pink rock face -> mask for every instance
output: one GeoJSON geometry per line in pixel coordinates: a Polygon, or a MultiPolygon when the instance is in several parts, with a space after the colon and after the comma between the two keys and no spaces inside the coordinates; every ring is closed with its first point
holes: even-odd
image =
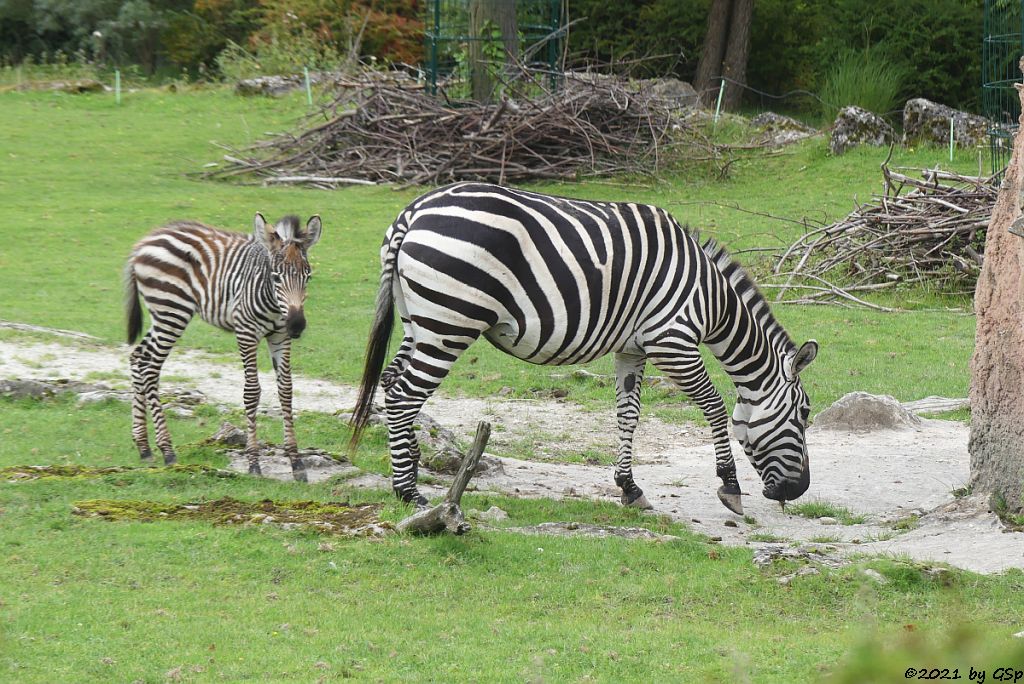
{"type": "Polygon", "coordinates": [[[976,491],[989,491],[1001,497],[1011,511],[1024,510],[1024,356],[1024,239],[1010,232],[1011,224],[1021,216],[1024,187],[1024,139],[1019,132],[1015,140],[1013,152],[987,231],[984,261],[975,292],[975,309],[977,317],[976,347],[971,362],[972,379],[970,397],[972,410],[969,449],[971,457],[971,483],[976,491]]]}

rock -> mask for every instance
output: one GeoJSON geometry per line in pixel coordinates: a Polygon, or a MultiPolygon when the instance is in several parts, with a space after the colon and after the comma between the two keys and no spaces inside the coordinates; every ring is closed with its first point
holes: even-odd
{"type": "Polygon", "coordinates": [[[547,522],[532,526],[503,528],[503,531],[516,532],[526,534],[561,536],[578,536],[602,538],[615,537],[623,537],[629,539],[639,539],[664,542],[679,540],[678,536],[660,534],[644,528],[621,527],[569,522],[547,522]]]}
{"type": "Polygon", "coordinates": [[[94,79],[75,79],[64,81],[38,81],[25,83],[17,87],[18,90],[43,90],[73,94],[81,94],[98,92],[102,92],[107,89],[102,83],[94,79]]]}
{"type": "Polygon", "coordinates": [[[82,393],[102,391],[111,392],[110,387],[63,379],[49,380],[15,379],[13,380],[0,380],[0,396],[16,399],[43,399],[66,393],[82,393]]]}
{"type": "Polygon", "coordinates": [[[219,443],[228,446],[239,447],[244,448],[247,443],[247,437],[246,432],[226,421],[221,423],[219,429],[206,441],[219,443]]]}
{"type": "Polygon", "coordinates": [[[481,520],[489,522],[498,522],[509,519],[508,513],[496,506],[492,506],[486,511],[479,513],[478,518],[481,520]]]}
{"type": "Polygon", "coordinates": [[[79,394],[77,401],[80,404],[98,403],[103,401],[112,400],[130,402],[133,394],[127,390],[111,390],[95,390],[85,391],[79,394]]]}
{"type": "Polygon", "coordinates": [[[755,143],[777,147],[799,141],[817,134],[817,130],[795,119],[769,111],[758,114],[749,123],[762,131],[755,143]]]}
{"type": "Polygon", "coordinates": [[[670,77],[645,80],[641,85],[647,85],[652,96],[664,102],[674,108],[685,108],[696,107],[698,100],[698,93],[690,83],[670,77]]]}
{"type": "MultiPolygon", "coordinates": [[[[244,96],[262,96],[277,97],[305,87],[305,76],[300,74],[292,75],[271,75],[242,80],[236,83],[235,90],[236,94],[244,96]]],[[[324,74],[311,72],[309,75],[311,84],[317,84],[324,80],[324,74]]]]}
{"type": "Polygon", "coordinates": [[[840,155],[853,146],[864,144],[878,146],[890,144],[894,139],[894,133],[892,128],[885,120],[873,113],[856,106],[848,106],[840,110],[832,127],[830,150],[834,155],[840,155]]]}
{"type": "Polygon", "coordinates": [[[888,584],[888,581],[882,574],[875,570],[870,568],[866,568],[861,571],[862,575],[881,585],[888,584]]]}
{"type": "Polygon", "coordinates": [[[950,119],[953,119],[954,139],[957,145],[963,147],[974,147],[988,141],[988,132],[992,122],[984,117],[959,110],[921,98],[914,98],[906,102],[903,113],[904,142],[922,141],[942,145],[949,145],[950,119]]]}
{"type": "Polygon", "coordinates": [[[797,572],[777,578],[777,580],[780,585],[784,586],[788,586],[795,578],[805,576],[812,576],[821,574],[819,569],[813,566],[807,566],[800,568],[797,572]]]}
{"type": "Polygon", "coordinates": [[[816,521],[823,525],[837,525],[839,521],[835,518],[826,516],[818,517],[816,521]]]}
{"type": "Polygon", "coordinates": [[[886,395],[874,395],[864,392],[852,392],[842,397],[831,406],[820,413],[814,420],[814,427],[850,431],[870,431],[874,430],[915,428],[921,424],[921,419],[906,409],[893,397],[886,395]]]}

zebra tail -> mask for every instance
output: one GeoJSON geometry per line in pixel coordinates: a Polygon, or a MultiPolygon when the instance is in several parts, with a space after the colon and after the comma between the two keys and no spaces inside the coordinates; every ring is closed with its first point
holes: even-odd
{"type": "Polygon", "coordinates": [[[368,341],[364,369],[355,409],[350,422],[353,431],[349,446],[350,453],[355,450],[372,413],[374,396],[387,354],[394,321],[394,301],[392,293],[392,285],[394,274],[393,262],[384,269],[376,301],[375,315],[368,341]]]}
{"type": "Polygon", "coordinates": [[[134,344],[141,334],[143,321],[142,320],[142,309],[139,298],[137,285],[133,270],[130,263],[125,272],[125,304],[127,323],[127,338],[128,344],[134,344]]]}

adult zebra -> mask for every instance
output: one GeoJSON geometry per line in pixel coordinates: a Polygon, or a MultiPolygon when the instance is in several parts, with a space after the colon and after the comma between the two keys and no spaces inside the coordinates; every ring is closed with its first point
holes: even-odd
{"type": "Polygon", "coordinates": [[[638,418],[642,376],[647,360],[681,387],[700,408],[713,429],[720,500],[734,512],[743,512],[728,431],[727,412],[703,365],[697,346],[703,342],[719,360],[736,385],[738,396],[733,416],[734,432],[764,483],[764,497],[781,501],[796,499],[809,487],[809,469],[804,436],[810,404],[797,376],[816,356],[817,344],[811,340],[798,349],[772,315],[747,273],[710,239],[702,245],[664,210],[649,205],[580,201],[480,183],[458,183],[427,193],[408,206],[388,229],[381,251],[382,273],[360,392],[353,418],[353,445],[369,419],[378,378],[385,391],[394,490],[402,500],[427,503],[415,486],[420,452],[411,426],[425,400],[435,391],[461,353],[482,334],[501,350],[531,363],[560,365],[587,362],[614,351],[619,445],[614,477],[626,505],[650,507],[632,476],[632,441],[638,418]],[[396,307],[404,328],[404,340],[390,365],[382,372],[396,307]]]}
{"type": "Polygon", "coordinates": [[[147,405],[152,418],[157,443],[167,465],[177,461],[159,399],[158,386],[162,364],[194,315],[236,335],[245,370],[244,402],[248,423],[246,451],[250,473],[260,474],[259,448],[256,436],[256,416],[260,395],[256,360],[258,341],[266,338],[275,372],[284,422],[284,445],[296,480],[306,481],[304,466],[298,455],[293,426],[290,360],[290,339],[299,337],[306,326],[303,307],[311,271],[307,252],[320,238],[322,227],[319,216],[311,217],[303,230],[296,216],[287,216],[271,227],[260,213],[255,214],[253,235],[224,231],[194,222],[174,222],[157,229],[135,244],[125,270],[126,306],[129,345],[135,342],[142,330],[140,294],[151,317],[151,328],[131,353],[133,437],[143,461],[152,458],[147,431],[147,405]]]}

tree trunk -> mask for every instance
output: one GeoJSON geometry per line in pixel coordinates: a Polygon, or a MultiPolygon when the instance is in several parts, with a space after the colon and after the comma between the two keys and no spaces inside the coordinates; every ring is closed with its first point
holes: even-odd
{"type": "MultiPolygon", "coordinates": [[[[993,211],[987,232],[984,259],[975,294],[977,324],[975,350],[971,362],[971,432],[969,440],[971,484],[976,491],[992,492],[995,505],[1004,504],[1009,512],[1020,512],[1024,507],[1024,361],[1024,239],[1009,232],[1011,225],[1021,219],[1024,181],[1024,124],[1016,135],[1011,159],[993,211]]],[[[1024,103],[1023,86],[1017,85],[1021,98],[1024,103]]]]}
{"type": "Polygon", "coordinates": [[[700,104],[706,107],[713,105],[718,95],[719,81],[722,74],[722,64],[725,53],[732,0],[713,0],[709,13],[708,26],[694,80],[694,86],[698,93],[700,104]]]}
{"type": "Polygon", "coordinates": [[[471,0],[469,4],[469,13],[470,35],[477,40],[471,40],[469,44],[469,62],[472,99],[479,102],[493,102],[496,86],[495,74],[500,72],[502,65],[514,64],[518,58],[518,32],[515,0],[471,0]],[[494,54],[496,45],[500,45],[504,55],[499,56],[494,54]],[[500,37],[496,40],[492,38],[493,33],[498,33],[500,37]]]}
{"type": "Polygon", "coordinates": [[[739,84],[746,84],[746,74],[750,45],[750,37],[754,0],[734,0],[732,9],[728,39],[721,75],[731,80],[726,85],[721,108],[731,111],[738,109],[742,101],[743,91],[739,84]]]}

